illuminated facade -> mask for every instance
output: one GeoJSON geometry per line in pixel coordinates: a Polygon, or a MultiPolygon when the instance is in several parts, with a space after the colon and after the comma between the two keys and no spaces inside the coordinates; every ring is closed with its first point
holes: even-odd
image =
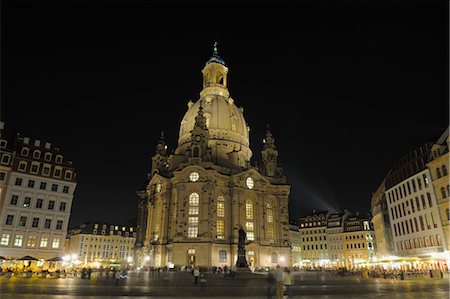
{"type": "Polygon", "coordinates": [[[349,269],[359,268],[361,264],[370,261],[372,261],[375,255],[374,242],[374,231],[370,224],[370,218],[357,215],[349,215],[344,221],[344,227],[342,235],[343,247],[343,255],[345,267],[349,269]]]}
{"type": "Polygon", "coordinates": [[[0,205],[0,255],[10,258],[19,258],[26,255],[30,255],[40,259],[49,259],[63,254],[63,247],[71,210],[73,196],[76,186],[76,173],[71,161],[67,161],[58,148],[48,143],[13,134],[3,129],[2,123],[0,143],[0,186],[1,190],[0,205]]]}
{"type": "Polygon", "coordinates": [[[394,246],[387,205],[385,191],[385,182],[384,180],[377,189],[372,195],[371,203],[372,215],[372,222],[374,230],[375,237],[375,241],[376,255],[377,259],[383,260],[389,257],[394,255],[394,246]]]}
{"type": "Polygon", "coordinates": [[[68,233],[66,246],[64,254],[72,260],[76,259],[84,265],[94,267],[116,265],[124,266],[125,265],[133,265],[134,259],[134,248],[136,237],[136,232],[135,227],[127,225],[120,225],[112,223],[100,222],[93,221],[88,223],[80,225],[78,228],[72,229],[68,233]]]}
{"type": "Polygon", "coordinates": [[[430,155],[431,144],[425,144],[401,159],[394,167],[386,178],[386,196],[393,239],[395,255],[406,257],[426,257],[434,253],[443,252],[445,248],[444,235],[438,207],[432,182],[432,178],[430,170],[425,167],[430,155]]]}
{"type": "Polygon", "coordinates": [[[302,245],[301,234],[299,230],[299,222],[291,219],[290,222],[290,241],[292,250],[291,253],[292,262],[291,263],[293,267],[299,267],[301,266],[302,256],[302,245]]]}
{"type": "Polygon", "coordinates": [[[215,48],[213,54],[203,69],[203,88],[197,101],[187,103],[188,109],[181,121],[179,133],[178,145],[173,154],[169,154],[162,134],[153,157],[150,178],[138,193],[139,197],[136,254],[141,266],[191,265],[202,266],[233,266],[237,259],[238,231],[241,225],[247,234],[246,257],[251,267],[285,265],[289,265],[291,260],[290,254],[288,204],[290,188],[278,164],[278,153],[272,134],[268,131],[264,140],[262,154],[262,163],[260,168],[253,167],[250,162],[252,155],[249,142],[249,128],[244,118],[243,109],[237,107],[228,90],[228,69],[215,48]]]}
{"type": "Polygon", "coordinates": [[[431,153],[432,157],[431,160],[427,165],[430,172],[434,192],[436,196],[439,213],[440,218],[445,240],[444,249],[446,252],[446,258],[449,259],[450,239],[450,183],[448,174],[450,167],[449,162],[450,158],[449,149],[449,130],[448,128],[439,139],[431,148],[431,153]]]}
{"type": "Polygon", "coordinates": [[[323,266],[329,262],[329,257],[327,243],[327,236],[326,232],[327,226],[327,218],[333,212],[329,210],[323,211],[319,211],[314,210],[300,218],[299,225],[300,223],[299,230],[301,235],[302,247],[302,267],[314,267],[323,266]]]}

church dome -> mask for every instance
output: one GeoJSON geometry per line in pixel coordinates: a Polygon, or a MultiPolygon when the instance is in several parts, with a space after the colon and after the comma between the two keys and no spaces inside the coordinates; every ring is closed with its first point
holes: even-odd
{"type": "Polygon", "coordinates": [[[188,109],[181,122],[179,134],[177,153],[181,153],[189,148],[191,141],[191,132],[194,128],[195,118],[198,114],[200,106],[203,108],[203,114],[206,119],[206,123],[209,133],[209,140],[208,144],[211,149],[212,160],[216,163],[222,165],[246,167],[250,160],[252,153],[249,147],[249,129],[243,115],[243,109],[236,106],[233,99],[229,96],[229,92],[227,88],[227,79],[228,69],[218,55],[216,46],[215,44],[213,55],[207,62],[202,72],[203,76],[203,87],[198,101],[194,103],[190,101],[188,104],[188,109]]]}
{"type": "Polygon", "coordinates": [[[243,115],[243,109],[236,106],[231,98],[226,98],[220,95],[208,95],[198,100],[194,105],[191,101],[190,103],[190,107],[182,119],[179,134],[179,146],[190,141],[191,131],[194,127],[195,119],[201,104],[203,110],[210,136],[210,140],[214,139],[219,140],[226,140],[233,141],[240,145],[248,147],[249,145],[249,134],[247,125],[243,115]]]}

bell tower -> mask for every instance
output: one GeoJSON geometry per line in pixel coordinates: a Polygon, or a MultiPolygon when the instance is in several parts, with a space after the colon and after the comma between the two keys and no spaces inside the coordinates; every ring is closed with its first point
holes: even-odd
{"type": "Polygon", "coordinates": [[[163,172],[167,170],[167,158],[168,160],[167,151],[167,146],[165,142],[164,133],[164,131],[161,131],[160,139],[159,140],[155,148],[155,155],[151,158],[152,160],[152,169],[151,174],[152,176],[155,172],[158,173],[163,172]]]}
{"type": "Polygon", "coordinates": [[[282,168],[278,166],[278,151],[275,145],[275,141],[270,130],[270,126],[267,124],[267,129],[266,136],[263,140],[263,144],[262,157],[262,173],[267,176],[272,177],[278,177],[282,175],[282,168]]]}
{"type": "Polygon", "coordinates": [[[200,97],[202,98],[208,95],[220,95],[229,98],[229,92],[227,88],[227,79],[228,69],[225,65],[224,60],[218,55],[217,42],[214,43],[213,53],[209,60],[207,61],[205,66],[202,71],[203,77],[203,88],[200,93],[200,97]]]}
{"type": "Polygon", "coordinates": [[[194,128],[191,132],[191,147],[190,160],[209,161],[211,160],[210,150],[208,146],[209,136],[209,132],[206,123],[206,119],[203,112],[203,106],[199,106],[198,114],[195,118],[195,123],[194,128]]]}

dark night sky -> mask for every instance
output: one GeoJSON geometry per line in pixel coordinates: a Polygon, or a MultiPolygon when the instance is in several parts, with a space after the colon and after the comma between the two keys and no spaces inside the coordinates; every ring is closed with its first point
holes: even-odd
{"type": "Polygon", "coordinates": [[[259,157],[266,124],[270,123],[279,149],[281,162],[292,188],[290,203],[291,218],[295,218],[314,207],[365,212],[369,210],[371,194],[395,161],[421,143],[436,140],[448,124],[448,4],[444,2],[353,3],[348,1],[334,4],[328,2],[287,4],[170,4],[103,2],[78,4],[74,2],[42,3],[2,1],[1,19],[2,31],[2,91],[1,116],[7,126],[20,132],[22,136],[31,136],[59,145],[65,156],[74,161],[79,176],[71,217],[71,226],[98,216],[120,220],[134,217],[136,212],[136,190],[146,177],[160,130],[164,130],[171,149],[176,146],[180,121],[187,109],[188,100],[197,100],[202,84],[201,70],[211,53],[213,41],[219,41],[219,52],[229,67],[229,90],[237,105],[244,107],[244,115],[251,128],[251,146],[255,157],[259,157]]]}

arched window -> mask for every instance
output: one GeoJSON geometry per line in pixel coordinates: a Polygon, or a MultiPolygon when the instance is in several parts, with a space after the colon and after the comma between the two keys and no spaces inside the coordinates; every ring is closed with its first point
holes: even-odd
{"type": "Polygon", "coordinates": [[[226,262],[227,260],[227,252],[224,250],[220,250],[219,253],[219,262],[226,262]]]}
{"type": "Polygon", "coordinates": [[[439,178],[441,178],[441,173],[440,168],[437,168],[436,171],[438,179],[439,178]]]}
{"type": "Polygon", "coordinates": [[[189,199],[189,207],[188,228],[188,237],[190,238],[194,238],[198,237],[198,225],[199,203],[199,194],[194,192],[190,194],[189,199]]]}
{"type": "Polygon", "coordinates": [[[443,176],[446,176],[448,173],[445,165],[443,165],[442,168],[443,176]]]}
{"type": "Polygon", "coordinates": [[[267,237],[272,243],[274,240],[274,228],[273,221],[274,223],[273,214],[273,209],[271,204],[270,203],[266,205],[266,212],[267,230],[267,237]]]}
{"type": "Polygon", "coordinates": [[[217,217],[225,217],[225,201],[223,196],[219,196],[217,200],[217,211],[216,213],[217,217]]]}
{"type": "Polygon", "coordinates": [[[197,146],[196,145],[193,149],[193,157],[198,157],[196,158],[200,157],[200,148],[197,146]]]}
{"type": "Polygon", "coordinates": [[[442,186],[441,191],[442,197],[443,199],[447,197],[446,194],[445,188],[443,187],[442,186]]]}
{"type": "Polygon", "coordinates": [[[246,218],[249,219],[253,219],[253,202],[251,200],[247,200],[246,203],[246,218]]]}

